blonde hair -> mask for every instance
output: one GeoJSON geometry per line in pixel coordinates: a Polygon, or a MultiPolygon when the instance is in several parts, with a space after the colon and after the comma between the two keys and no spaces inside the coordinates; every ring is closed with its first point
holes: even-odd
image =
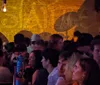
{"type": "Polygon", "coordinates": [[[69,69],[72,69],[77,61],[82,58],[88,58],[88,56],[84,54],[81,54],[77,52],[74,52],[68,60],[68,65],[69,69]]]}
{"type": "Polygon", "coordinates": [[[74,52],[68,60],[66,65],[65,68],[65,72],[66,80],[67,82],[71,82],[72,80],[72,71],[75,64],[80,58],[84,58],[82,57],[84,56],[76,52],[74,52]],[[67,74],[67,75],[66,76],[66,74],[67,74]]]}

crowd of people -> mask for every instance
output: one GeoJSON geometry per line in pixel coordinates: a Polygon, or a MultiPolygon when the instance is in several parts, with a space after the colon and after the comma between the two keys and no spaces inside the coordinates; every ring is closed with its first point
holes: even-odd
{"type": "Polygon", "coordinates": [[[72,40],[64,40],[62,36],[58,34],[53,34],[49,37],[48,41],[43,40],[38,34],[33,34],[31,38],[24,37],[24,35],[20,34],[16,34],[14,37],[14,42],[6,42],[4,45],[1,38],[0,41],[0,85],[2,84],[3,85],[100,85],[100,35],[94,36],[94,38],[91,34],[87,33],[81,33],[78,31],[76,31],[72,40]]]}

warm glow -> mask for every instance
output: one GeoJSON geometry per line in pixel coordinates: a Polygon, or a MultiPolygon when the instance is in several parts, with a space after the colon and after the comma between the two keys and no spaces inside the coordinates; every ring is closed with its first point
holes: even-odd
{"type": "Polygon", "coordinates": [[[6,12],[7,11],[6,6],[6,4],[4,4],[2,10],[4,12],[6,12]]]}
{"type": "Polygon", "coordinates": [[[3,9],[3,12],[6,12],[7,11],[5,6],[3,9]]]}
{"type": "MultiPolygon", "coordinates": [[[[60,33],[58,34],[63,34],[65,39],[68,33],[68,39],[72,39],[73,37],[73,33],[75,30],[73,27],[66,30],[67,31],[62,32],[58,32],[54,29],[54,25],[57,19],[61,16],[66,13],[73,12],[77,12],[80,7],[81,7],[85,0],[6,0],[8,2],[4,3],[1,2],[5,0],[1,0],[0,1],[0,2],[2,5],[2,6],[0,14],[0,32],[4,35],[5,35],[7,39],[11,42],[14,40],[14,35],[18,33],[23,30],[30,31],[34,34],[42,34],[43,32],[47,32],[48,35],[44,34],[43,33],[43,37],[45,37],[49,35],[49,34],[60,33]],[[71,30],[70,32],[67,30],[71,30]]],[[[69,14],[67,21],[70,21],[70,15],[69,14]]],[[[69,22],[69,23],[70,24],[72,22],[69,22]]],[[[73,18],[72,16],[71,20],[73,18]]]]}

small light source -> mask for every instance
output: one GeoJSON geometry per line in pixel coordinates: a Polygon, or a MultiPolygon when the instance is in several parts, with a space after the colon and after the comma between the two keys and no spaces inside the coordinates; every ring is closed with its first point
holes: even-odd
{"type": "Polygon", "coordinates": [[[7,11],[6,6],[6,0],[3,0],[3,2],[2,11],[5,12],[7,11]]]}
{"type": "Polygon", "coordinates": [[[6,12],[7,11],[6,6],[6,4],[4,4],[2,10],[4,12],[6,12]]]}

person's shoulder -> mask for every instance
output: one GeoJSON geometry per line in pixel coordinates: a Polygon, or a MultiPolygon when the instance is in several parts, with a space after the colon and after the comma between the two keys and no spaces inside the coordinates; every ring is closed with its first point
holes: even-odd
{"type": "Polygon", "coordinates": [[[6,67],[1,66],[0,69],[0,71],[8,71],[10,70],[6,67]]]}
{"type": "Polygon", "coordinates": [[[49,74],[46,69],[40,69],[39,71],[39,75],[44,76],[48,75],[46,76],[50,75],[49,74]]]}
{"type": "Polygon", "coordinates": [[[7,67],[0,67],[0,75],[8,76],[8,77],[12,76],[11,72],[10,71],[7,67]]]}
{"type": "Polygon", "coordinates": [[[39,72],[43,72],[43,73],[47,72],[48,73],[46,69],[43,68],[39,70],[39,72]]]}
{"type": "Polygon", "coordinates": [[[50,74],[52,76],[56,76],[57,75],[58,77],[58,70],[56,66],[50,74]]]}

